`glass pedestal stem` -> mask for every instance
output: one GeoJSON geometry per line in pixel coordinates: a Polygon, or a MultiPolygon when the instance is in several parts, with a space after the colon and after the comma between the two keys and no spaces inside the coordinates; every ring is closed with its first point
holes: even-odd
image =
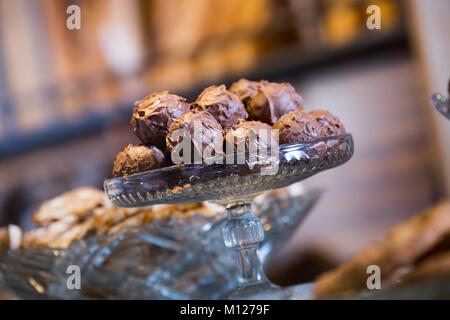
{"type": "Polygon", "coordinates": [[[252,213],[250,203],[241,203],[236,205],[226,207],[228,217],[228,221],[223,230],[224,243],[229,248],[235,250],[235,257],[239,274],[239,286],[236,291],[231,294],[229,298],[236,299],[283,299],[283,292],[281,288],[272,284],[266,277],[261,263],[258,257],[257,252],[259,244],[264,238],[264,231],[261,222],[252,213]]]}

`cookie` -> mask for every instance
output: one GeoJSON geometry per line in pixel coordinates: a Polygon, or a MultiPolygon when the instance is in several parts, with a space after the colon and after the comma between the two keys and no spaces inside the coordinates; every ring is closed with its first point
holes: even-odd
{"type": "Polygon", "coordinates": [[[450,200],[442,202],[409,220],[391,229],[386,240],[382,243],[376,244],[358,254],[354,259],[338,268],[321,275],[315,282],[315,290],[314,294],[316,298],[326,298],[361,290],[366,288],[366,282],[368,277],[367,268],[370,264],[379,266],[383,277],[386,278],[393,274],[398,268],[412,264],[443,239],[450,230],[450,200]]]}
{"type": "Polygon", "coordinates": [[[150,211],[146,210],[148,211],[141,211],[134,215],[127,218],[116,224],[108,229],[107,234],[112,234],[116,232],[125,227],[134,227],[147,225],[150,221],[152,221],[154,217],[154,211],[150,211]]]}
{"type": "Polygon", "coordinates": [[[123,208],[112,205],[104,207],[101,207],[94,210],[94,226],[97,235],[101,235],[106,234],[111,227],[132,216],[143,210],[142,208],[123,208]]]}
{"type": "Polygon", "coordinates": [[[68,232],[72,227],[76,226],[79,220],[75,215],[70,215],[63,218],[59,221],[53,222],[44,227],[38,228],[25,233],[22,246],[26,248],[27,247],[57,247],[52,243],[57,239],[66,232],[68,232]]]}
{"type": "Polygon", "coordinates": [[[93,217],[91,217],[69,228],[66,232],[62,233],[57,237],[51,241],[51,247],[60,248],[68,248],[75,241],[84,238],[93,233],[94,229],[94,221],[93,217]]]}
{"type": "Polygon", "coordinates": [[[43,203],[33,215],[32,218],[35,224],[39,226],[42,226],[51,222],[59,220],[71,215],[81,217],[91,214],[94,209],[101,206],[105,203],[106,198],[103,192],[95,188],[89,187],[81,187],[69,192],[67,192],[57,197],[43,203]]]}
{"type": "Polygon", "coordinates": [[[0,228],[0,252],[5,252],[9,249],[13,249],[14,250],[20,248],[22,241],[23,236],[22,235],[22,231],[20,227],[11,224],[5,227],[0,228]]]}
{"type": "Polygon", "coordinates": [[[450,250],[446,250],[437,253],[430,256],[426,259],[417,264],[411,272],[407,274],[398,281],[399,284],[402,285],[425,281],[443,277],[450,276],[450,250]]]}

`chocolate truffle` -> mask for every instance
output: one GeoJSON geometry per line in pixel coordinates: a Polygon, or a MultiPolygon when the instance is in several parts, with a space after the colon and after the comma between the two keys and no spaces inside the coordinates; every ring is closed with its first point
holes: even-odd
{"type": "Polygon", "coordinates": [[[314,110],[309,112],[309,114],[321,124],[324,130],[326,135],[329,136],[344,134],[346,133],[345,128],[343,124],[340,120],[340,119],[335,116],[328,111],[324,110],[314,110]]]}
{"type": "Polygon", "coordinates": [[[289,83],[270,83],[266,82],[261,84],[254,95],[248,99],[247,106],[247,110],[250,120],[258,120],[272,125],[283,115],[293,110],[302,109],[302,98],[296,93],[294,88],[289,83]]]}
{"type": "Polygon", "coordinates": [[[233,83],[228,90],[235,94],[236,94],[243,103],[245,106],[249,98],[253,96],[261,85],[269,83],[267,81],[263,80],[259,81],[261,82],[251,81],[243,78],[238,81],[233,83]]]}
{"type": "Polygon", "coordinates": [[[148,147],[143,145],[137,146],[129,144],[123,151],[118,154],[114,163],[113,172],[112,171],[113,177],[125,176],[137,173],[151,170],[161,168],[165,164],[164,155],[157,147],[153,146],[148,147]]]}
{"type": "Polygon", "coordinates": [[[286,114],[279,118],[277,122],[274,124],[273,129],[279,129],[279,144],[285,144],[297,142],[308,141],[325,136],[325,132],[320,123],[313,118],[312,116],[300,109],[289,112],[286,114]]]}
{"type": "Polygon", "coordinates": [[[166,91],[153,93],[141,100],[136,102],[131,121],[132,128],[137,137],[145,144],[150,145],[155,145],[162,150],[165,151],[166,145],[166,141],[165,141],[169,126],[173,123],[174,120],[186,113],[190,109],[185,99],[176,95],[170,94],[166,91]]]}
{"type": "Polygon", "coordinates": [[[231,127],[238,119],[246,119],[248,116],[244,106],[238,96],[226,89],[225,85],[221,85],[219,86],[211,86],[203,90],[203,91],[192,105],[192,107],[200,110],[209,112],[223,128],[231,127]]]}
{"type": "Polygon", "coordinates": [[[169,132],[166,138],[167,149],[171,154],[171,159],[176,164],[185,163],[200,163],[213,157],[218,156],[223,154],[223,130],[221,126],[209,112],[193,109],[179,118],[175,120],[169,128],[169,132]],[[190,157],[184,153],[190,145],[190,157]],[[184,139],[188,139],[187,143],[184,139]]]}
{"type": "Polygon", "coordinates": [[[269,149],[277,140],[276,134],[269,125],[258,121],[254,121],[238,120],[225,134],[226,150],[228,154],[232,149],[232,152],[253,152],[257,153],[261,148],[269,149]]]}

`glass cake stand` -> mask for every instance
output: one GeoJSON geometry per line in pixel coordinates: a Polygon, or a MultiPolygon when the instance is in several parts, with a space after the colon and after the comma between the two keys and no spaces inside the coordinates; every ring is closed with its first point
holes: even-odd
{"type": "Polygon", "coordinates": [[[233,299],[281,299],[285,298],[281,288],[271,283],[266,277],[257,254],[258,246],[264,238],[264,232],[261,222],[252,213],[251,202],[258,195],[267,190],[284,187],[307,178],[321,171],[338,166],[350,159],[353,153],[353,140],[350,134],[326,137],[307,142],[288,144],[280,146],[278,160],[266,162],[267,158],[252,163],[240,164],[218,164],[178,165],[118,178],[107,179],[104,183],[104,188],[107,195],[114,204],[123,207],[134,207],[158,204],[169,204],[205,201],[213,201],[224,206],[229,219],[223,230],[224,243],[229,248],[235,250],[236,261],[240,275],[238,288],[228,298],[233,299]]]}

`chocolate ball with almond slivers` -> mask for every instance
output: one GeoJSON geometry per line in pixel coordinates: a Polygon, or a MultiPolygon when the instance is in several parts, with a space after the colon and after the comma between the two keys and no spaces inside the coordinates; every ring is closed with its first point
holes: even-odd
{"type": "Polygon", "coordinates": [[[211,86],[203,90],[203,91],[192,105],[192,107],[200,110],[209,112],[223,128],[231,127],[238,119],[246,119],[248,115],[243,104],[237,95],[225,89],[225,85],[221,85],[219,86],[211,86]]]}
{"type": "Polygon", "coordinates": [[[170,127],[166,140],[167,149],[170,155],[172,162],[176,164],[200,163],[207,162],[214,157],[223,155],[223,131],[222,127],[217,121],[209,112],[196,109],[193,109],[174,121],[170,127]],[[187,151],[191,154],[186,154],[187,151]]]}
{"type": "Polygon", "coordinates": [[[289,112],[281,117],[280,117],[274,125],[273,128],[279,130],[279,145],[298,142],[309,141],[322,137],[327,136],[321,124],[317,121],[309,114],[300,109],[289,112]]]}
{"type": "Polygon", "coordinates": [[[137,146],[129,144],[123,151],[118,154],[114,163],[113,172],[112,171],[113,177],[117,177],[130,175],[142,172],[162,168],[165,164],[165,158],[163,153],[155,146],[151,146],[149,147],[142,145],[137,146]]]}
{"type": "Polygon", "coordinates": [[[131,121],[132,128],[137,137],[145,144],[150,145],[155,145],[163,151],[165,151],[166,145],[166,138],[169,128],[173,121],[189,111],[189,106],[186,102],[186,99],[169,93],[166,91],[153,93],[141,100],[136,102],[131,121]]]}
{"type": "Polygon", "coordinates": [[[309,112],[312,117],[322,125],[324,131],[327,136],[331,136],[345,134],[346,132],[345,128],[343,124],[340,119],[328,111],[324,110],[314,110],[309,112]]]}
{"type": "Polygon", "coordinates": [[[291,111],[303,108],[302,99],[291,85],[287,83],[280,83],[266,82],[261,84],[255,94],[248,99],[247,106],[247,110],[250,120],[255,120],[264,122],[272,125],[283,115],[291,111]]]}
{"type": "Polygon", "coordinates": [[[275,133],[269,125],[259,121],[254,121],[238,120],[232,127],[225,131],[226,152],[250,152],[254,153],[262,149],[268,150],[271,146],[276,144],[277,138],[275,133]]]}
{"type": "Polygon", "coordinates": [[[229,91],[237,95],[244,105],[246,105],[249,98],[253,96],[260,87],[261,85],[265,84],[269,83],[268,82],[264,80],[258,81],[251,81],[243,78],[235,82],[230,86],[229,91]]]}

